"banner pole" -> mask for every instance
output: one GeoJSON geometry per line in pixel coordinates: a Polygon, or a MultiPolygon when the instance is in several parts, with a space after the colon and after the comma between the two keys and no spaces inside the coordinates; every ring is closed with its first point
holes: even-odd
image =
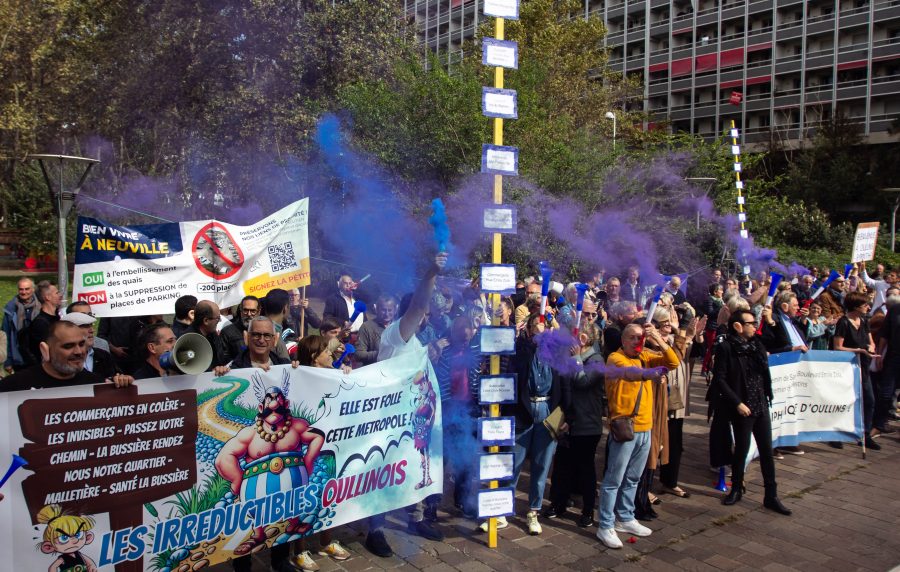
{"type": "MultiPolygon", "coordinates": [[[[301,303],[300,330],[298,334],[298,339],[305,337],[305,306],[301,303]]],[[[306,301],[306,286],[302,286],[302,300],[306,301]]]]}
{"type": "MultiPolygon", "coordinates": [[[[502,233],[494,232],[492,239],[492,262],[499,265],[502,260],[502,233]]],[[[494,175],[493,201],[495,205],[501,205],[503,201],[503,175],[494,175]]],[[[493,144],[498,145],[503,145],[503,118],[493,118],[493,144]]],[[[488,534],[488,546],[495,549],[498,543],[497,526],[497,519],[492,517],[489,521],[488,534]]],[[[497,17],[495,21],[495,38],[499,40],[505,40],[505,19],[497,17]]],[[[504,68],[496,65],[494,73],[494,87],[500,89],[504,87],[504,68]]],[[[500,375],[500,355],[492,355],[490,359],[490,371],[492,375],[500,375]]],[[[500,404],[491,404],[489,413],[490,417],[500,417],[500,404]]],[[[500,295],[495,292],[492,296],[494,309],[500,307],[500,295]]],[[[495,311],[492,321],[492,325],[499,326],[499,319],[495,311]]],[[[489,489],[498,489],[498,481],[490,481],[489,489]]],[[[499,447],[493,445],[488,451],[495,453],[499,452],[499,447]]]]}

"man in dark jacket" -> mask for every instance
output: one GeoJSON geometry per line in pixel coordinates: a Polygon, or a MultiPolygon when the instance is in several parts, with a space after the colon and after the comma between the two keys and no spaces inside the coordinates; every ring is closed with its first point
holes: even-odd
{"type": "Polygon", "coordinates": [[[799,350],[804,352],[808,351],[806,338],[808,310],[800,308],[796,294],[789,290],[780,294],[776,297],[771,315],[764,311],[763,318],[765,322],[762,332],[762,342],[769,353],[780,353],[799,350]]]}
{"type": "MultiPolygon", "coordinates": [[[[273,322],[267,317],[257,317],[250,320],[247,331],[248,346],[227,365],[223,364],[214,368],[215,375],[219,376],[224,375],[231,369],[259,368],[268,371],[272,365],[282,365],[290,362],[281,358],[273,351],[276,337],[273,322]]],[[[285,543],[271,547],[272,570],[294,570],[290,562],[290,543],[285,543]]],[[[234,570],[238,572],[251,571],[251,557],[247,555],[232,560],[234,570]]],[[[297,361],[292,366],[297,367],[297,361]]]]}
{"type": "Polygon", "coordinates": [[[30,278],[24,277],[17,281],[17,295],[6,304],[3,315],[2,330],[6,334],[7,346],[7,358],[4,366],[7,372],[12,373],[15,368],[21,368],[26,365],[19,349],[18,337],[22,331],[29,327],[34,317],[39,313],[41,305],[34,293],[34,283],[30,278]]]}
{"type": "MultiPolygon", "coordinates": [[[[337,283],[338,291],[326,299],[323,314],[323,318],[331,316],[336,318],[342,323],[349,322],[350,318],[354,312],[354,304],[359,300],[356,296],[356,289],[358,285],[348,273],[343,273],[340,277],[337,283]]],[[[361,313],[352,324],[349,324],[351,332],[357,332],[366,318],[365,313],[361,313]]]]}
{"type": "Polygon", "coordinates": [[[221,336],[217,328],[220,320],[220,310],[215,303],[208,301],[202,301],[197,304],[194,313],[194,319],[189,332],[196,333],[204,336],[212,347],[214,356],[208,371],[212,371],[214,367],[228,364],[236,355],[223,336],[221,336]]]}
{"type": "Polygon", "coordinates": [[[112,377],[118,372],[110,353],[105,350],[95,346],[94,326],[95,320],[89,304],[80,301],[71,303],[66,309],[66,313],[61,319],[78,325],[86,335],[86,348],[85,369],[95,373],[104,379],[112,377]]]}
{"type": "Polygon", "coordinates": [[[764,506],[781,514],[790,515],[791,511],[782,504],[778,497],[772,446],[772,433],[769,407],[773,398],[772,385],[765,349],[755,337],[758,322],[750,311],[740,310],[732,315],[728,323],[728,334],[716,347],[713,376],[710,392],[712,404],[718,412],[730,418],[735,444],[732,468],[732,489],[722,502],[726,505],[733,505],[741,500],[744,489],[744,472],[751,436],[756,440],[765,490],[764,506]]]}
{"type": "Polygon", "coordinates": [[[299,366],[298,362],[292,362],[277,355],[273,350],[277,334],[275,332],[274,324],[267,316],[258,316],[250,320],[246,334],[248,343],[246,348],[232,360],[229,364],[218,366],[213,370],[217,376],[225,375],[231,369],[258,368],[268,371],[272,365],[282,365],[290,363],[295,367],[299,366]]]}

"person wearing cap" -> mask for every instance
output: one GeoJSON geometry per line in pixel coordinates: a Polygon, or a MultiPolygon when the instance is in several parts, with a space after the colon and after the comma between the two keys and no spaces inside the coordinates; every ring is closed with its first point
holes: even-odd
{"type": "MultiPolygon", "coordinates": [[[[0,381],[0,392],[61,387],[75,385],[87,385],[103,383],[104,378],[84,369],[87,342],[86,337],[81,327],[70,321],[59,320],[50,324],[47,337],[39,346],[42,359],[42,363],[16,373],[0,381]]],[[[132,384],[134,380],[130,375],[116,374],[106,381],[114,382],[117,387],[125,387],[132,384]]]]}
{"type": "Polygon", "coordinates": [[[95,346],[94,326],[95,318],[91,312],[91,306],[85,302],[79,301],[69,305],[65,314],[61,319],[75,324],[81,328],[86,337],[86,346],[85,369],[95,373],[105,379],[114,376],[117,372],[113,359],[109,352],[95,346]]]}

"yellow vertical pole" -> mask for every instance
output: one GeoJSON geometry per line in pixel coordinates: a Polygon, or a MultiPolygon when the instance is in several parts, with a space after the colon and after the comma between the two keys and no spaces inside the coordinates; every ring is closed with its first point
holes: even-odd
{"type": "MultiPolygon", "coordinates": [[[[499,265],[502,261],[502,247],[501,242],[502,234],[495,232],[492,238],[492,262],[499,265]]],[[[503,145],[503,118],[493,118],[493,145],[503,145]]],[[[494,175],[493,201],[495,205],[501,205],[503,200],[502,175],[494,175]]],[[[491,549],[497,547],[497,518],[489,518],[488,545],[491,549]]],[[[496,65],[494,73],[494,87],[499,89],[504,87],[504,69],[496,65]]],[[[497,17],[495,21],[495,39],[504,40],[504,19],[497,17]]],[[[491,323],[495,326],[499,325],[499,319],[496,313],[496,309],[500,307],[500,295],[494,292],[491,305],[495,310],[491,323]]],[[[497,376],[500,372],[500,356],[492,355],[490,359],[490,373],[497,376]]],[[[490,417],[500,417],[500,406],[493,403],[490,407],[490,417]]],[[[498,481],[492,481],[488,484],[490,489],[498,488],[498,481]]],[[[499,447],[489,447],[490,452],[495,453],[499,451],[499,447]]]]}

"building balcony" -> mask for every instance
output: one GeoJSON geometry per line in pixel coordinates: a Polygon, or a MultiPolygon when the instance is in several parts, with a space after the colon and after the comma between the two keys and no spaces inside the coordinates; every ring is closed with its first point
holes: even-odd
{"type": "Polygon", "coordinates": [[[871,94],[874,96],[888,95],[900,93],[900,74],[895,74],[893,75],[872,77],[871,94]]]}
{"type": "Polygon", "coordinates": [[[755,1],[750,3],[748,10],[751,16],[756,14],[763,13],[771,13],[772,8],[773,4],[773,0],[764,0],[762,1],[755,1]]]}

